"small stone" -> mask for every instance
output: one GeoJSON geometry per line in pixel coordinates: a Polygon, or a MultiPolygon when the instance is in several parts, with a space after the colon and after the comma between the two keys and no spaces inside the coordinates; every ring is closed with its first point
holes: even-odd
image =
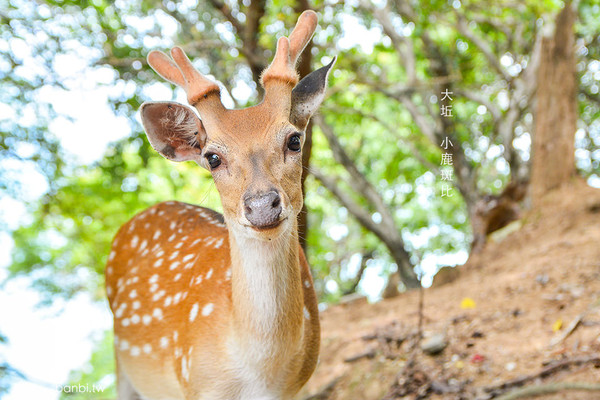
{"type": "Polygon", "coordinates": [[[448,344],[445,333],[436,333],[422,341],[421,346],[422,351],[430,355],[435,355],[441,353],[447,346],[448,344]]]}

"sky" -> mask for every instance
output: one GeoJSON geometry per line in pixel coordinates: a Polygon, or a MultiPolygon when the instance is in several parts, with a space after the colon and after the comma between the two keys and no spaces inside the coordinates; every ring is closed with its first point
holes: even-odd
{"type": "MultiPolygon", "coordinates": [[[[49,308],[36,307],[40,299],[37,292],[29,288],[27,278],[18,278],[8,282],[0,292],[0,327],[9,340],[10,346],[0,346],[0,358],[26,374],[34,383],[15,379],[6,400],[36,399],[41,400],[55,400],[59,394],[57,387],[66,381],[71,370],[79,368],[89,360],[95,335],[111,327],[111,315],[106,303],[96,304],[84,293],[67,302],[58,302],[49,308]]],[[[115,73],[108,68],[89,68],[89,58],[64,55],[59,58],[57,65],[62,74],[83,77],[72,81],[72,90],[67,91],[49,88],[40,91],[40,99],[53,102],[58,113],[65,115],[52,121],[49,128],[60,140],[63,147],[82,165],[90,164],[102,157],[109,144],[129,135],[131,128],[126,118],[115,116],[109,105],[111,96],[115,90],[124,90],[110,86],[115,73]]],[[[382,34],[377,28],[365,29],[353,16],[344,16],[346,31],[337,44],[343,49],[358,45],[367,53],[382,34]]],[[[27,218],[24,207],[17,201],[0,196],[0,219],[13,228],[27,218]]],[[[426,272],[425,283],[429,284],[439,265],[452,265],[464,263],[467,257],[465,251],[457,254],[442,256],[429,256],[423,260],[422,267],[426,272]]],[[[380,275],[383,264],[367,269],[361,287],[373,300],[386,282],[380,275]]],[[[6,268],[10,261],[12,241],[6,233],[0,231],[0,282],[7,276],[6,268]]],[[[21,180],[31,184],[32,191],[27,196],[31,198],[39,197],[44,192],[44,184],[35,170],[19,170],[21,180]]],[[[161,82],[148,88],[146,94],[154,100],[165,100],[172,96],[168,86],[161,82]]],[[[434,226],[418,235],[413,235],[409,240],[416,246],[437,234],[434,226]]],[[[237,98],[247,96],[249,88],[242,85],[233,90],[237,98]]],[[[0,118],[10,118],[10,108],[0,105],[0,118]]],[[[19,43],[26,48],[16,50],[28,54],[27,43],[23,41],[19,43]]],[[[179,90],[177,99],[185,104],[185,96],[179,90]]],[[[358,268],[360,260],[356,259],[349,269],[358,268]]],[[[327,289],[335,289],[334,283],[330,282],[327,289]]]]}

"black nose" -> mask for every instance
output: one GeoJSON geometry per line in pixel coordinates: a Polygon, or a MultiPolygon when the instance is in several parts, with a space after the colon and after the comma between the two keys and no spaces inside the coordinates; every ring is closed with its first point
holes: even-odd
{"type": "Polygon", "coordinates": [[[258,228],[266,228],[277,224],[282,210],[280,195],[275,191],[271,191],[267,193],[248,196],[244,199],[245,215],[249,222],[254,226],[258,228]]]}

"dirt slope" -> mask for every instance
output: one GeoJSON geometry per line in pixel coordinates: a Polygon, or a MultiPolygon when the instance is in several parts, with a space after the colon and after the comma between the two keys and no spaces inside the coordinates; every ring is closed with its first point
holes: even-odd
{"type": "MultiPolygon", "coordinates": [[[[600,354],[600,190],[591,188],[578,180],[568,186],[550,193],[540,208],[530,212],[522,219],[520,229],[498,242],[488,244],[483,253],[459,267],[458,279],[450,283],[425,290],[423,332],[425,338],[437,333],[445,335],[448,345],[438,356],[426,355],[414,345],[418,323],[418,291],[374,304],[354,304],[332,307],[322,313],[322,348],[319,366],[304,391],[304,397],[320,392],[333,381],[337,382],[328,393],[322,393],[320,398],[333,400],[414,398],[451,399],[484,399],[493,397],[484,387],[497,385],[512,379],[539,372],[545,366],[554,362],[600,354]],[[580,315],[582,320],[566,339],[555,345],[550,343],[569,331],[569,326],[580,315]],[[349,363],[343,360],[371,350],[374,356],[349,363]],[[381,331],[394,338],[407,338],[399,347],[394,339],[387,343],[381,338],[381,331]],[[466,297],[473,300],[475,308],[460,307],[466,297]],[[371,334],[380,332],[380,340],[364,340],[363,336],[371,334]],[[415,360],[411,368],[407,368],[407,359],[415,360]]],[[[600,362],[583,364],[561,369],[531,383],[574,381],[600,383],[600,362]]],[[[548,399],[600,399],[600,392],[583,392],[571,391],[542,397],[548,399]]]]}

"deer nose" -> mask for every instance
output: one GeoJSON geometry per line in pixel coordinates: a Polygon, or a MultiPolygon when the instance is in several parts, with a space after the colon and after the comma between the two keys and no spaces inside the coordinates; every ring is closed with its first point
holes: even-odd
{"type": "Polygon", "coordinates": [[[264,194],[253,195],[245,197],[244,201],[245,215],[248,220],[254,227],[261,228],[266,228],[274,226],[279,222],[279,217],[282,211],[281,198],[277,191],[271,191],[264,194]]]}

